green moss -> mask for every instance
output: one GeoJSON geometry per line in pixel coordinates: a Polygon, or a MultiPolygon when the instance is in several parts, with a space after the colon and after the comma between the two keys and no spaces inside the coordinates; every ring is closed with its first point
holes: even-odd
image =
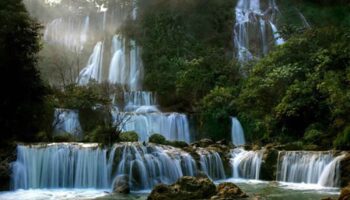
{"type": "Polygon", "coordinates": [[[125,142],[134,142],[138,141],[138,134],[136,132],[132,131],[130,131],[126,132],[120,133],[119,137],[120,139],[120,141],[125,142]]]}
{"type": "Polygon", "coordinates": [[[338,149],[350,149],[350,126],[347,126],[342,133],[339,133],[334,141],[334,147],[336,147],[338,149]]]}
{"type": "Polygon", "coordinates": [[[160,134],[155,133],[153,134],[149,137],[149,142],[157,144],[166,144],[166,142],[167,142],[165,137],[164,136],[160,134]]]}

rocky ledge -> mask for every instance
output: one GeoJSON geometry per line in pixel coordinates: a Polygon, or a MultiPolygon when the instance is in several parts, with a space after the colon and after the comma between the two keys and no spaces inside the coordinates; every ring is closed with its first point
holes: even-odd
{"type": "Polygon", "coordinates": [[[221,183],[216,187],[214,183],[209,179],[205,177],[194,177],[184,176],[175,183],[171,185],[167,185],[161,184],[156,186],[146,200],[178,200],[201,199],[218,199],[223,200],[240,199],[248,197],[239,187],[232,183],[221,183]]]}

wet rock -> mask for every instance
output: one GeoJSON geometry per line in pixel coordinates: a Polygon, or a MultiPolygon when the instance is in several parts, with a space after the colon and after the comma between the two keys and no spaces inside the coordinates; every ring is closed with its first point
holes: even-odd
{"type": "Polygon", "coordinates": [[[227,183],[222,183],[217,186],[217,194],[210,199],[216,200],[221,199],[219,200],[224,200],[239,199],[246,198],[249,196],[241,190],[238,186],[233,183],[229,183],[229,182],[227,183]]]}
{"type": "Polygon", "coordinates": [[[261,166],[260,175],[260,179],[265,180],[271,181],[275,180],[277,168],[278,150],[277,151],[273,145],[267,145],[263,154],[261,166]]]}
{"type": "Polygon", "coordinates": [[[129,177],[126,175],[119,175],[121,176],[117,176],[114,181],[113,186],[113,191],[114,193],[129,194],[130,192],[129,177]]]}
{"type": "Polygon", "coordinates": [[[199,178],[193,177],[185,176],[180,178],[177,182],[169,186],[162,184],[156,186],[148,197],[147,200],[170,200],[174,199],[178,200],[199,199],[208,199],[216,193],[216,188],[214,184],[210,179],[206,178],[199,178]]]}
{"type": "Polygon", "coordinates": [[[202,139],[198,141],[191,144],[191,146],[200,147],[207,147],[212,144],[214,144],[214,141],[210,139],[202,139]]]}
{"type": "Polygon", "coordinates": [[[345,187],[341,190],[341,191],[340,198],[339,196],[338,200],[350,200],[350,185],[349,185],[345,187]]]}
{"type": "Polygon", "coordinates": [[[340,165],[341,179],[340,177],[341,186],[344,187],[346,186],[349,187],[350,181],[350,153],[347,153],[346,157],[345,158],[341,160],[340,165]]]}

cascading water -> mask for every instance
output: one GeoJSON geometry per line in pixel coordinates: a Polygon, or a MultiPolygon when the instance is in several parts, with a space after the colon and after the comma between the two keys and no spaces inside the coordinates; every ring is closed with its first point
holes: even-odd
{"type": "Polygon", "coordinates": [[[271,48],[271,41],[275,41],[277,45],[281,44],[285,41],[278,35],[278,31],[275,25],[276,15],[278,12],[278,8],[274,0],[269,0],[266,6],[261,4],[261,0],[239,0],[235,8],[236,22],[234,26],[234,42],[236,50],[236,55],[239,61],[245,61],[250,60],[256,57],[260,57],[267,54],[271,48]]]}
{"type": "Polygon", "coordinates": [[[263,154],[263,150],[257,151],[246,151],[242,148],[237,148],[232,150],[231,151],[231,157],[230,161],[232,168],[232,170],[233,178],[254,179],[259,179],[262,160],[263,154]]]}
{"type": "Polygon", "coordinates": [[[186,115],[177,113],[162,113],[158,112],[144,113],[133,112],[131,113],[112,113],[114,121],[120,121],[127,118],[122,128],[123,131],[134,131],[138,133],[139,137],[139,141],[148,141],[148,139],[152,134],[157,133],[162,135],[169,140],[174,140],[181,141],[190,142],[190,137],[188,120],[186,115]]]}
{"type": "Polygon", "coordinates": [[[245,145],[245,141],[244,132],[242,127],[239,121],[236,117],[231,117],[231,133],[232,143],[236,146],[238,146],[245,145]]]}
{"type": "Polygon", "coordinates": [[[33,145],[27,146],[19,145],[17,148],[17,159],[12,165],[12,183],[14,189],[45,188],[96,188],[111,189],[114,178],[123,175],[128,175],[130,187],[134,190],[143,189],[149,189],[159,183],[164,183],[169,184],[174,182],[183,175],[194,176],[197,172],[195,162],[189,154],[180,150],[171,147],[150,145],[144,146],[138,143],[128,143],[118,144],[109,150],[99,148],[97,144],[83,144],[75,143],[57,144],[56,143],[45,145],[33,145]]]}
{"type": "Polygon", "coordinates": [[[287,152],[281,151],[283,152],[279,152],[278,160],[277,179],[278,181],[298,183],[317,184],[323,186],[327,186],[334,187],[338,186],[339,178],[339,162],[342,157],[334,157],[332,152],[318,152],[296,151],[287,152]]]}
{"type": "Polygon", "coordinates": [[[200,169],[210,178],[214,180],[224,179],[226,178],[225,171],[224,169],[222,160],[219,154],[220,153],[218,153],[214,151],[209,151],[202,149],[196,152],[200,155],[200,169]]]}
{"type": "Polygon", "coordinates": [[[99,83],[103,82],[102,81],[102,77],[103,59],[103,55],[104,47],[103,42],[98,42],[95,46],[93,52],[90,57],[86,67],[80,71],[77,81],[79,85],[86,85],[92,80],[96,81],[99,83]]]}
{"type": "Polygon", "coordinates": [[[79,115],[78,111],[74,110],[57,108],[54,113],[54,120],[53,125],[54,129],[54,133],[58,134],[65,133],[70,133],[76,137],[80,137],[82,133],[82,130],[79,119],[79,115]]]}
{"type": "Polygon", "coordinates": [[[12,164],[13,178],[13,188],[16,189],[43,188],[109,188],[110,184],[108,176],[111,173],[108,171],[111,159],[107,159],[107,150],[98,148],[97,144],[50,144],[48,145],[39,145],[23,146],[21,145],[17,147],[17,160],[12,164]]]}
{"type": "Polygon", "coordinates": [[[129,183],[132,190],[150,189],[159,183],[169,184],[173,183],[182,176],[194,176],[197,172],[195,162],[189,154],[171,147],[159,146],[143,146],[141,145],[137,146],[131,143],[123,145],[121,155],[122,155],[117,168],[117,177],[121,175],[127,175],[129,178],[129,183]]]}

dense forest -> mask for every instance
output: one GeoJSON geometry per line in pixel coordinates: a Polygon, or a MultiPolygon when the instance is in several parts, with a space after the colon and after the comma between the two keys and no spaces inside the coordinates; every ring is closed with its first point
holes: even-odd
{"type": "MultiPolygon", "coordinates": [[[[172,110],[185,112],[193,116],[198,138],[208,137],[217,140],[229,137],[230,127],[229,116],[237,116],[243,125],[247,139],[250,143],[264,144],[273,142],[280,143],[291,143],[307,147],[316,145],[325,148],[350,149],[350,7],[348,1],[280,1],[279,6],[281,16],[277,22],[280,28],[279,32],[286,41],[283,45],[277,46],[266,56],[246,62],[238,62],[234,48],[232,28],[235,20],[234,11],[235,0],[194,0],[190,1],[170,0],[149,0],[138,2],[140,17],[133,23],[126,21],[118,31],[137,41],[142,47],[142,57],[145,67],[144,87],[148,90],[156,92],[160,103],[165,110],[172,110]],[[310,26],[306,26],[294,17],[296,8],[304,14],[310,26]]],[[[105,95],[108,90],[118,90],[118,87],[111,87],[106,84],[83,87],[74,85],[74,80],[60,86],[49,83],[40,73],[49,74],[43,69],[45,64],[38,56],[42,47],[41,34],[41,27],[36,20],[29,16],[21,0],[1,0],[0,5],[0,55],[4,78],[1,85],[4,94],[1,100],[2,115],[0,121],[4,143],[15,140],[22,141],[53,141],[52,133],[53,108],[58,107],[79,109],[88,116],[96,113],[91,107],[97,103],[109,104],[110,100],[105,95]]],[[[112,131],[104,116],[97,120],[90,120],[85,127],[88,137],[84,141],[93,141],[99,139],[97,135],[112,131]]],[[[123,3],[123,1],[101,1],[95,2],[107,5],[123,3]]],[[[58,72],[50,71],[53,75],[58,72]]]]}

